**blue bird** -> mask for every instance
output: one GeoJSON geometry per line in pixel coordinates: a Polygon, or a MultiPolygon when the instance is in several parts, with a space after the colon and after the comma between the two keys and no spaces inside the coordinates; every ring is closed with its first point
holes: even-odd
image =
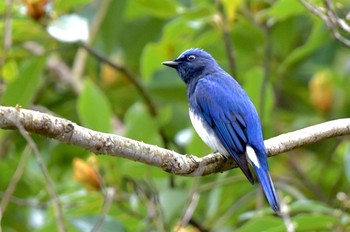
{"type": "Polygon", "coordinates": [[[219,152],[226,157],[232,156],[247,178],[253,185],[254,179],[248,166],[248,162],[253,166],[266,197],[272,209],[276,212],[280,212],[279,202],[277,196],[269,171],[267,159],[266,150],[264,143],[260,121],[256,110],[250,98],[237,81],[221,68],[212,56],[203,50],[199,49],[189,49],[184,52],[176,59],[172,61],[166,61],[161,63],[177,70],[178,74],[185,83],[187,87],[187,95],[189,103],[189,113],[192,124],[203,141],[214,150],[219,152]]]}

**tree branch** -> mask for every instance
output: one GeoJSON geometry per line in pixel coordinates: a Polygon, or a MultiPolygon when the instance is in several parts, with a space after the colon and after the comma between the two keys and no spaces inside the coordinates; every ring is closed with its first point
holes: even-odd
{"type": "Polygon", "coordinates": [[[333,37],[339,41],[344,45],[348,47],[350,47],[350,39],[347,38],[342,35],[341,32],[346,33],[348,36],[350,33],[350,25],[345,22],[347,21],[337,16],[333,4],[333,2],[329,0],[324,0],[323,3],[324,7],[320,7],[311,1],[307,0],[299,0],[309,11],[316,15],[324,21],[329,29],[331,30],[333,37]]]}
{"type": "MultiPolygon", "coordinates": [[[[23,109],[16,107],[8,107],[0,106],[0,128],[5,129],[16,129],[16,122],[20,122],[26,131],[57,140],[68,144],[75,145],[92,152],[96,154],[103,154],[125,158],[161,168],[165,171],[178,175],[187,176],[195,176],[208,175],[213,173],[220,172],[237,167],[233,159],[225,160],[225,158],[217,153],[209,154],[202,158],[191,155],[184,155],[159,147],[112,134],[103,133],[91,130],[78,125],[66,119],[35,111],[23,109]]],[[[329,138],[350,134],[350,118],[346,118],[323,123],[292,132],[280,135],[265,141],[268,156],[272,156],[312,143],[329,138]]]]}
{"type": "Polygon", "coordinates": [[[155,103],[150,95],[144,87],[140,81],[140,78],[136,77],[129,69],[112,61],[102,54],[98,52],[98,51],[84,43],[79,44],[96,58],[100,61],[105,63],[112,67],[114,69],[120,72],[133,84],[140,95],[145,101],[149,110],[149,111],[152,116],[156,116],[157,114],[157,108],[155,103]]]}

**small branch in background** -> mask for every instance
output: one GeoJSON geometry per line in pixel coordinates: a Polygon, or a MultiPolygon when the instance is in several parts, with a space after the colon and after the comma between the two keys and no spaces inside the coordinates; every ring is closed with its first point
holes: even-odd
{"type": "Polygon", "coordinates": [[[236,77],[237,76],[237,72],[235,59],[234,50],[232,45],[230,33],[226,30],[224,32],[224,39],[225,47],[229,63],[230,72],[232,76],[236,77]]]}
{"type": "MultiPolygon", "coordinates": [[[[11,107],[0,106],[0,128],[5,129],[17,129],[17,124],[12,120],[16,117],[26,131],[57,140],[67,144],[75,145],[96,154],[103,154],[120,157],[140,162],[149,165],[158,167],[169,173],[185,176],[202,176],[225,171],[237,167],[233,159],[228,160],[218,153],[210,154],[201,158],[191,155],[183,155],[167,149],[126,138],[121,136],[94,131],[90,129],[82,127],[66,119],[35,111],[11,107]]],[[[344,118],[323,123],[277,136],[264,141],[267,151],[269,157],[329,138],[350,134],[350,118],[344,118]]]]}
{"type": "Polygon", "coordinates": [[[234,77],[236,77],[237,73],[235,57],[234,53],[234,49],[232,44],[231,35],[231,29],[229,25],[225,11],[223,5],[220,0],[217,0],[216,3],[217,6],[223,23],[222,32],[223,32],[223,36],[225,47],[226,52],[229,64],[230,74],[234,77]]]}
{"type": "MultiPolygon", "coordinates": [[[[12,12],[13,0],[6,0],[5,2],[4,23],[2,35],[3,40],[0,58],[0,70],[3,70],[2,69],[5,64],[7,57],[8,50],[11,48],[12,42],[12,12]]],[[[2,73],[0,73],[0,97],[2,96],[4,91],[5,85],[2,73]]],[[[1,232],[1,226],[0,228],[0,232],[1,232]]]]}
{"type": "Polygon", "coordinates": [[[98,220],[91,231],[94,232],[102,231],[102,227],[106,217],[108,213],[113,202],[114,197],[116,192],[114,188],[110,187],[111,188],[105,188],[105,198],[103,206],[102,211],[98,219],[98,220]]]}
{"type": "Polygon", "coordinates": [[[325,8],[317,6],[316,4],[311,1],[305,0],[300,0],[300,1],[309,11],[313,13],[319,17],[326,23],[327,27],[331,30],[333,37],[343,44],[344,45],[348,47],[350,47],[350,39],[347,38],[342,35],[342,33],[347,33],[350,37],[350,25],[347,24],[345,20],[337,16],[335,12],[334,6],[332,1],[328,0],[324,0],[323,3],[325,8]]]}
{"type": "Polygon", "coordinates": [[[50,56],[47,62],[47,67],[53,75],[57,81],[57,82],[62,83],[68,83],[70,84],[72,80],[71,79],[71,75],[72,77],[71,71],[67,64],[61,59],[58,57],[54,55],[53,55],[51,56],[50,56]]]}
{"type": "Polygon", "coordinates": [[[2,227],[1,224],[3,215],[5,211],[8,204],[9,203],[19,181],[23,174],[29,157],[31,153],[30,152],[29,146],[27,146],[24,150],[22,154],[14,174],[13,175],[11,180],[9,183],[5,192],[2,196],[2,200],[0,204],[0,228],[2,227]]]}
{"type": "Polygon", "coordinates": [[[190,195],[190,199],[187,206],[185,211],[182,217],[181,222],[177,227],[178,228],[174,231],[178,232],[182,230],[182,228],[190,222],[197,207],[199,200],[199,195],[198,191],[193,191],[190,195]]]}
{"type": "MultiPolygon", "coordinates": [[[[72,82],[74,90],[78,93],[82,91],[83,85],[82,80],[82,76],[84,72],[88,53],[83,49],[79,48],[75,57],[73,66],[72,71],[72,82]]],[[[99,1],[95,2],[95,4],[99,4],[99,7],[97,11],[91,26],[88,41],[86,42],[88,46],[90,46],[94,40],[96,36],[102,22],[105,16],[110,4],[111,0],[107,0],[103,1],[99,1]]]]}
{"type": "Polygon", "coordinates": [[[328,25],[330,28],[334,37],[339,41],[348,47],[350,47],[350,40],[345,37],[342,35],[340,30],[342,30],[350,35],[350,26],[342,19],[337,16],[334,9],[333,2],[332,2],[329,0],[325,0],[324,3],[324,4],[326,7],[326,12],[329,19],[329,25],[328,25]]]}
{"type": "MultiPolygon", "coordinates": [[[[148,109],[148,110],[151,115],[152,116],[156,118],[158,115],[157,107],[151,96],[147,90],[142,84],[139,78],[135,75],[128,69],[125,67],[113,62],[105,56],[86,44],[82,43],[81,42],[81,46],[84,48],[92,55],[100,61],[109,65],[116,70],[122,73],[134,86],[140,95],[144,100],[148,109]]],[[[178,146],[175,141],[171,141],[168,137],[163,128],[159,128],[159,133],[162,139],[163,147],[168,149],[170,141],[176,146],[178,147],[178,146]]],[[[171,175],[170,177],[170,181],[171,185],[173,185],[173,181],[171,175]]]]}
{"type": "Polygon", "coordinates": [[[5,63],[7,56],[7,51],[11,48],[12,42],[12,12],[13,0],[6,0],[5,3],[5,13],[4,22],[3,35],[2,54],[0,58],[0,70],[2,67],[5,63]]]}
{"type": "MultiPolygon", "coordinates": [[[[46,209],[49,205],[49,203],[47,202],[41,202],[34,199],[23,199],[18,197],[12,196],[11,195],[10,200],[9,198],[10,202],[18,206],[29,207],[41,209],[46,209]]],[[[0,198],[4,198],[6,193],[0,191],[0,198]]]]}
{"type": "MultiPolygon", "coordinates": [[[[256,194],[256,190],[249,192],[237,200],[227,209],[215,223],[218,227],[219,226],[227,225],[230,220],[231,219],[233,214],[238,211],[238,210],[242,205],[246,205],[250,203],[255,196],[256,194]]],[[[215,231],[215,228],[212,230],[215,231]]]]}
{"type": "Polygon", "coordinates": [[[285,226],[287,232],[295,232],[296,230],[296,225],[294,225],[291,219],[290,210],[289,206],[288,205],[282,197],[280,201],[281,207],[281,214],[280,214],[285,226]]]}
{"type": "Polygon", "coordinates": [[[259,114],[262,122],[264,121],[265,105],[267,89],[268,84],[270,80],[270,74],[271,76],[270,68],[270,64],[272,56],[272,45],[270,31],[270,25],[268,21],[267,21],[265,25],[263,25],[263,27],[265,34],[266,41],[265,45],[263,63],[264,72],[263,76],[263,80],[260,92],[260,103],[259,101],[260,110],[259,114]]]}
{"type": "Polygon", "coordinates": [[[14,114],[10,120],[13,124],[16,127],[27,142],[29,146],[32,150],[39,167],[44,177],[47,189],[52,201],[54,208],[56,222],[57,226],[57,230],[60,232],[64,232],[68,230],[66,228],[65,226],[63,214],[59,200],[59,198],[49,174],[45,164],[41,157],[39,150],[34,141],[29,135],[24,127],[23,123],[22,125],[20,114],[21,114],[20,109],[16,108],[17,113],[14,112],[14,114]]]}
{"type": "Polygon", "coordinates": [[[146,104],[148,107],[149,111],[152,116],[156,116],[157,114],[156,106],[152,99],[150,95],[147,91],[143,86],[137,77],[129,70],[123,66],[119,65],[120,64],[115,63],[91,47],[86,44],[82,43],[81,42],[81,46],[85,49],[92,55],[100,61],[107,64],[116,70],[120,72],[134,85],[136,89],[144,100],[145,100],[146,104]]]}
{"type": "MultiPolygon", "coordinates": [[[[124,180],[131,184],[134,192],[142,203],[147,207],[147,221],[148,225],[146,231],[152,231],[155,227],[157,231],[161,232],[165,231],[169,231],[166,224],[166,220],[164,218],[164,213],[161,207],[159,197],[157,190],[153,189],[154,188],[145,182],[141,183],[137,181],[130,177],[125,177],[124,180]]],[[[144,219],[145,215],[137,215],[135,216],[144,219]]],[[[130,211],[129,208],[125,210],[130,211]]]]}
{"type": "Polygon", "coordinates": [[[296,176],[300,181],[307,189],[311,191],[312,194],[321,201],[326,201],[326,198],[323,193],[319,186],[315,185],[309,178],[307,174],[303,171],[292,157],[290,157],[289,160],[289,164],[291,165],[292,169],[296,176]]]}

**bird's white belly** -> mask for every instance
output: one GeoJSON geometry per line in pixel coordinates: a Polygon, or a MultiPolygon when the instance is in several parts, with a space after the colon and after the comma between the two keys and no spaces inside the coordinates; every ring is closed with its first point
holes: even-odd
{"type": "Polygon", "coordinates": [[[223,155],[228,157],[229,155],[228,153],[214,132],[204,120],[193,112],[191,109],[189,112],[189,114],[191,122],[197,133],[204,142],[210,147],[214,150],[219,152],[223,155]]]}
{"type": "MultiPolygon", "coordinates": [[[[190,118],[193,126],[200,137],[206,144],[214,150],[219,152],[223,155],[227,157],[231,157],[220,141],[217,137],[213,130],[207,124],[203,119],[190,110],[189,113],[190,118]]],[[[247,155],[248,160],[254,164],[257,168],[260,168],[260,164],[254,150],[251,146],[247,145],[246,147],[247,155]]]]}

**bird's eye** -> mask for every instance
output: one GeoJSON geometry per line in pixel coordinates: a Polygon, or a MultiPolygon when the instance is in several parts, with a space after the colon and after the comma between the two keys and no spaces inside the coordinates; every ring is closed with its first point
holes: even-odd
{"type": "Polygon", "coordinates": [[[188,61],[192,61],[195,60],[196,56],[192,55],[188,56],[187,60],[188,58],[188,61]]]}

